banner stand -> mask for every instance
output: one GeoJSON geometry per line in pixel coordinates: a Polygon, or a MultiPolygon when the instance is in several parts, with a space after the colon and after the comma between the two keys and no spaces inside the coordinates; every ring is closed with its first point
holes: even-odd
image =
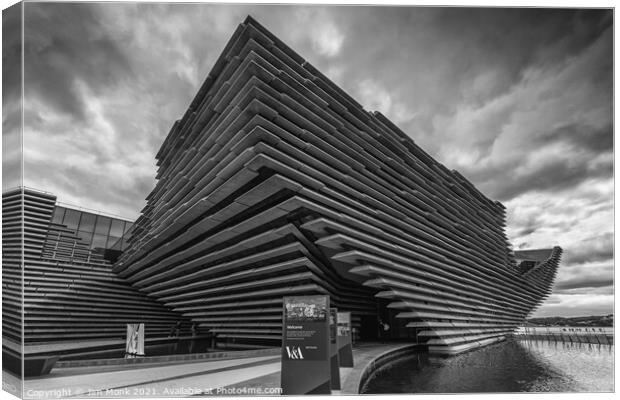
{"type": "Polygon", "coordinates": [[[337,342],[340,366],[343,367],[353,367],[354,365],[352,350],[352,340],[351,317],[351,312],[337,312],[337,342]]]}
{"type": "Polygon", "coordinates": [[[318,394],[331,394],[329,316],[329,296],[323,295],[311,295],[305,296],[283,297],[283,326],[281,364],[281,380],[282,394],[287,395],[318,394]]]}
{"type": "Polygon", "coordinates": [[[330,308],[330,316],[329,320],[330,324],[329,328],[330,334],[330,360],[331,382],[331,390],[341,390],[339,360],[338,354],[337,335],[337,308],[330,308]]]}

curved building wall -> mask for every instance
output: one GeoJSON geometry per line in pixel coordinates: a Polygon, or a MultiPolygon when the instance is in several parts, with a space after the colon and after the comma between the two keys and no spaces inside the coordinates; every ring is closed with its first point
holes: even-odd
{"type": "Polygon", "coordinates": [[[505,235],[505,209],[500,203],[488,199],[456,171],[450,171],[431,157],[381,114],[368,112],[281,41],[249,17],[238,28],[181,120],[175,123],[157,155],[158,180],[128,242],[129,246],[117,261],[113,271],[132,284],[225,339],[237,343],[272,344],[280,341],[282,296],[321,293],[329,294],[337,308],[352,311],[357,323],[363,325],[364,316],[377,316],[376,303],[383,303],[434,352],[453,353],[494,342],[509,334],[549,294],[562,249],[547,249],[547,257],[527,265],[516,261],[505,235]]]}

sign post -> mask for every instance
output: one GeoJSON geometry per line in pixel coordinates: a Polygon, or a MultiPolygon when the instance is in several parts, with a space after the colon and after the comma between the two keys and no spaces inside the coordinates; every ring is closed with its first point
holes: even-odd
{"type": "Polygon", "coordinates": [[[330,334],[330,360],[331,382],[331,390],[338,390],[341,388],[340,381],[340,375],[338,354],[337,335],[337,308],[330,308],[329,322],[330,324],[329,328],[330,334]]]}
{"type": "Polygon", "coordinates": [[[351,321],[351,312],[337,312],[337,327],[338,325],[337,340],[340,366],[345,367],[353,367],[354,365],[352,351],[351,321]]]}
{"type": "Polygon", "coordinates": [[[283,301],[283,329],[281,361],[281,386],[284,395],[307,394],[331,394],[329,316],[329,296],[323,295],[310,295],[306,296],[285,297],[283,301]]]}

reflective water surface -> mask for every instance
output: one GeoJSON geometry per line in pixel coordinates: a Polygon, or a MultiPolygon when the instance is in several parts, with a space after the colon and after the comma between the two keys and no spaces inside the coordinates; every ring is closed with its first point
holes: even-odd
{"type": "Polygon", "coordinates": [[[363,389],[363,393],[463,393],[496,392],[613,392],[613,346],[599,345],[560,343],[542,341],[508,340],[481,349],[450,357],[430,356],[426,353],[421,353],[383,367],[374,374],[363,389]]]}

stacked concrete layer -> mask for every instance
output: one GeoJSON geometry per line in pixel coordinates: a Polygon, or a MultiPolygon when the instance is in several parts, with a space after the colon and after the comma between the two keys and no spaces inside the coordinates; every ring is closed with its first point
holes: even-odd
{"type": "MultiPolygon", "coordinates": [[[[23,321],[22,314],[23,310],[22,293],[22,261],[23,239],[22,229],[23,215],[23,198],[20,190],[16,190],[3,194],[2,199],[3,216],[2,221],[2,329],[3,355],[8,354],[14,359],[21,359],[22,353],[21,347],[23,331],[23,321]]],[[[3,356],[4,364],[8,364],[7,358],[3,356]]]]}
{"type": "MultiPolygon", "coordinates": [[[[89,347],[99,347],[104,341],[123,339],[126,334],[126,323],[145,322],[147,337],[166,337],[176,322],[183,320],[181,315],[168,309],[156,300],[149,298],[115,275],[109,262],[89,249],[89,243],[84,242],[77,233],[62,225],[50,223],[56,202],[56,196],[26,189],[22,195],[20,191],[3,194],[3,198],[13,200],[3,203],[3,221],[10,224],[13,217],[14,204],[23,203],[24,233],[24,250],[23,295],[24,321],[16,319],[21,301],[16,302],[22,294],[21,271],[12,267],[11,258],[3,257],[3,293],[11,298],[4,297],[3,335],[18,344],[16,335],[23,325],[26,353],[54,353],[53,349],[65,348],[66,342],[82,342],[83,346],[73,346],[75,351],[87,352],[89,347]]],[[[4,231],[3,244],[12,236],[4,231]]],[[[188,333],[189,323],[185,319],[184,331],[188,333]]]]}
{"type": "Polygon", "coordinates": [[[379,113],[370,113],[250,17],[236,31],[182,119],[176,122],[158,153],[158,180],[136,225],[130,248],[119,258],[114,271],[150,295],[217,332],[238,339],[280,339],[282,295],[329,293],[337,307],[359,313],[372,312],[366,287],[405,317],[434,352],[459,352],[503,338],[548,295],[562,250],[554,249],[549,259],[525,275],[519,271],[504,232],[505,210],[500,203],[489,200],[457,172],[446,169],[379,113]]]}

